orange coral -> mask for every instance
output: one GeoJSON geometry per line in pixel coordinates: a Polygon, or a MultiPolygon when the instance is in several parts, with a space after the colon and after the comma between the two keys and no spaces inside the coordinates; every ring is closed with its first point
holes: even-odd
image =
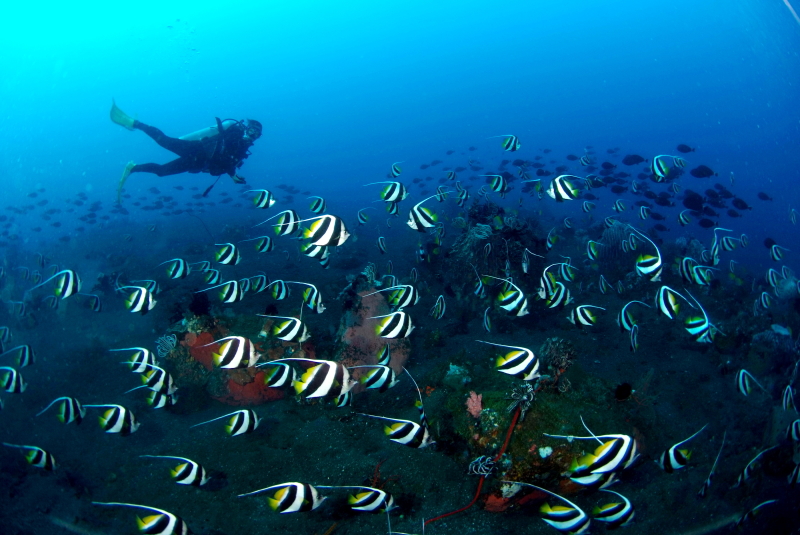
{"type": "MultiPolygon", "coordinates": [[[[226,404],[235,406],[250,405],[256,405],[275,400],[282,399],[284,395],[283,391],[279,389],[267,387],[264,382],[265,371],[257,371],[250,382],[244,382],[243,379],[245,375],[249,376],[249,372],[244,374],[240,373],[235,376],[233,371],[227,384],[229,392],[226,396],[215,397],[215,399],[226,404]]],[[[249,370],[237,370],[237,372],[246,372],[249,370]]]]}
{"type": "Polygon", "coordinates": [[[501,496],[489,495],[484,506],[484,510],[491,512],[504,512],[508,508],[510,504],[510,500],[501,496]]]}

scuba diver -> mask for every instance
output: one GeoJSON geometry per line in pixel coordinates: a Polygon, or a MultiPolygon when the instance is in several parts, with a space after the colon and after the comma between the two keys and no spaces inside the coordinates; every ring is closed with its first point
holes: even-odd
{"type": "MultiPolygon", "coordinates": [[[[143,123],[125,114],[113,101],[110,116],[112,122],[131,130],[141,130],[153,139],[160,146],[178,155],[178,158],[165,164],[147,163],[141,164],[127,163],[118,186],[118,202],[121,202],[121,192],[125,182],[131,173],[144,172],[156,174],[160,177],[187,172],[192,173],[207,173],[218,178],[227,172],[238,185],[246,182],[244,178],[237,175],[237,171],[250,154],[249,149],[262,134],[262,124],[255,120],[238,121],[230,119],[222,120],[216,117],[216,125],[178,138],[166,136],[161,130],[143,123]]],[[[216,181],[202,195],[206,196],[216,181]]]]}

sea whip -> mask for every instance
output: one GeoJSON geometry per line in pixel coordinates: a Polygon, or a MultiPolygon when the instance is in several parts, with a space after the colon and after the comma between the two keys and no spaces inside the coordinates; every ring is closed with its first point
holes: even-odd
{"type": "MultiPolygon", "coordinates": [[[[471,502],[465,506],[457,510],[440,515],[424,522],[425,525],[446,517],[459,513],[468,509],[475,504],[480,494],[486,475],[481,475],[476,492],[471,502]]],[[[493,461],[496,462],[500,459],[507,449],[512,433],[521,413],[521,407],[518,405],[515,411],[511,422],[503,445],[498,454],[494,457],[493,461]]]]}

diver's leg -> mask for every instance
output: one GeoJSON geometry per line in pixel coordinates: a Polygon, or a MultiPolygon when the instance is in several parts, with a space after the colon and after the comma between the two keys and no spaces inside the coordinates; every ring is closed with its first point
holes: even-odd
{"type": "Polygon", "coordinates": [[[185,158],[179,158],[165,164],[148,163],[135,165],[130,169],[130,173],[143,172],[155,174],[160,177],[178,174],[186,172],[191,172],[193,168],[193,160],[185,158]]]}
{"type": "Polygon", "coordinates": [[[184,140],[167,136],[158,128],[145,124],[135,119],[132,128],[141,130],[154,140],[158,144],[162,147],[180,156],[190,156],[199,151],[203,151],[201,142],[194,140],[184,140]]]}

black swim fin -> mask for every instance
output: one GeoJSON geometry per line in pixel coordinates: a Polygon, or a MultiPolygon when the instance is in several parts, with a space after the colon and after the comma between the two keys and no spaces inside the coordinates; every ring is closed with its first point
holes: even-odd
{"type": "Polygon", "coordinates": [[[216,180],[203,192],[202,197],[206,197],[216,184],[219,180],[220,177],[218,176],[216,180]]]}

